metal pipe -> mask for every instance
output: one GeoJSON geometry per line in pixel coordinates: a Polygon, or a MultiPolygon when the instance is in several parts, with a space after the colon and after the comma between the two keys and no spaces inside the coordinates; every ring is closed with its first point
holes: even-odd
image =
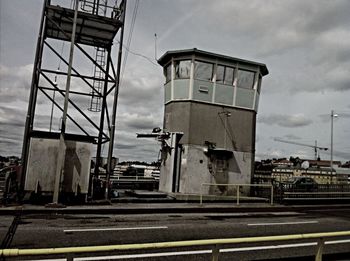
{"type": "Polygon", "coordinates": [[[321,237],[318,241],[317,247],[317,251],[315,259],[315,261],[322,261],[323,250],[325,241],[325,239],[321,237]]]}
{"type": "Polygon", "coordinates": [[[216,244],[213,248],[212,251],[212,261],[219,261],[219,257],[220,251],[219,245],[216,244]]]}
{"type": "Polygon", "coordinates": [[[77,18],[78,14],[78,8],[79,0],[75,0],[75,10],[73,24],[71,39],[70,53],[69,58],[69,63],[67,75],[66,86],[66,90],[64,103],[63,114],[61,124],[60,140],[59,145],[57,163],[56,173],[55,180],[53,198],[53,203],[58,203],[59,194],[61,179],[62,174],[64,173],[65,159],[65,139],[64,137],[66,129],[67,109],[68,111],[69,94],[71,79],[72,65],[73,63],[74,47],[76,31],[77,18]]]}
{"type": "Polygon", "coordinates": [[[23,191],[24,189],[24,185],[26,173],[27,159],[29,146],[30,132],[33,128],[32,123],[33,125],[33,120],[35,109],[35,103],[37,92],[36,88],[39,81],[38,77],[39,77],[38,71],[41,66],[41,58],[43,50],[44,33],[43,31],[46,20],[45,18],[46,6],[48,4],[48,0],[43,3],[42,15],[40,25],[35,57],[32,75],[32,79],[29,100],[27,113],[26,118],[24,134],[21,158],[22,160],[22,173],[20,183],[20,190],[23,191]]]}
{"type": "MultiPolygon", "coordinates": [[[[83,79],[96,80],[102,80],[99,78],[97,78],[93,76],[90,76],[78,74],[73,74],[72,72],[71,76],[74,77],[81,78],[83,81],[83,79]]],[[[58,71],[47,69],[41,69],[41,71],[48,73],[50,73],[58,75],[66,75],[66,72],[58,71]]],[[[113,80],[108,80],[109,83],[113,83],[115,82],[114,80],[112,81],[113,80]]],[[[74,72],[74,68],[72,65],[72,69],[74,72]]]]}
{"type": "Polygon", "coordinates": [[[297,234],[287,235],[267,236],[253,237],[233,238],[215,239],[193,240],[184,241],[162,242],[150,243],[132,244],[112,245],[92,246],[74,247],[52,248],[30,249],[0,249],[0,256],[6,257],[17,256],[40,255],[52,255],[74,253],[84,253],[127,250],[154,249],[181,247],[203,246],[210,245],[236,244],[247,243],[267,242],[312,239],[316,239],[334,237],[343,237],[350,236],[350,231],[327,232],[317,233],[297,234]]]}
{"type": "Polygon", "coordinates": [[[274,199],[273,201],[274,197],[274,188],[272,184],[271,187],[271,198],[270,202],[272,206],[274,203],[274,199]]]}
{"type": "Polygon", "coordinates": [[[116,85],[114,93],[114,100],[112,112],[111,122],[110,141],[108,150],[107,171],[107,175],[106,177],[107,181],[107,185],[105,195],[109,196],[109,182],[111,170],[111,161],[113,153],[114,142],[115,130],[116,115],[120,84],[120,77],[122,58],[122,53],[123,43],[125,20],[126,11],[126,7],[127,1],[125,0],[123,2],[122,10],[123,8],[123,13],[121,19],[123,25],[121,28],[119,46],[118,56],[117,67],[117,76],[115,79],[115,83],[116,85]]]}
{"type": "MultiPolygon", "coordinates": [[[[91,97],[93,95],[90,93],[86,93],[74,91],[70,91],[70,94],[75,94],[83,96],[91,97]]],[[[41,86],[37,87],[42,90],[55,91],[55,92],[58,91],[54,88],[47,87],[41,86]]],[[[65,93],[65,90],[60,90],[61,93],[65,93]]]]}
{"type": "Polygon", "coordinates": [[[331,110],[331,153],[330,158],[331,156],[330,160],[331,176],[331,184],[333,184],[333,124],[334,112],[335,111],[331,110]]]}

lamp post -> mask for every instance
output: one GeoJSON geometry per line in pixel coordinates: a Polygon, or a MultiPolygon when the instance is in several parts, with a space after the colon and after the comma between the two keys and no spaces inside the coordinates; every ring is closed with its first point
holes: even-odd
{"type": "Polygon", "coordinates": [[[334,110],[331,110],[331,157],[330,161],[331,173],[331,185],[333,182],[333,121],[335,117],[339,117],[338,116],[337,114],[334,114],[334,110]]]}

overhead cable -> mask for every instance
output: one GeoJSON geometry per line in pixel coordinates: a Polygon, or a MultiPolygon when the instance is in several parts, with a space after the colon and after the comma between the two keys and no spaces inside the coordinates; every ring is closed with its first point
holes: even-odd
{"type": "MultiPolygon", "coordinates": [[[[132,19],[130,27],[130,29],[127,41],[126,48],[127,49],[129,50],[130,48],[132,38],[134,27],[136,20],[139,3],[139,0],[136,0],[133,12],[132,19]]],[[[128,52],[127,51],[124,57],[122,69],[121,76],[121,82],[123,81],[123,77],[125,69],[128,56],[128,52]]]]}

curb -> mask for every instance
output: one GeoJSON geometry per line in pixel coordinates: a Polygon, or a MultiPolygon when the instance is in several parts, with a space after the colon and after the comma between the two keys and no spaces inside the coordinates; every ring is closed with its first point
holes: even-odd
{"type": "Polygon", "coordinates": [[[157,207],[146,205],[142,207],[135,207],[111,206],[107,208],[90,207],[82,208],[66,207],[68,208],[28,208],[18,207],[4,208],[0,209],[0,215],[14,215],[21,212],[21,215],[38,214],[45,214],[49,215],[54,214],[112,214],[118,215],[131,214],[159,214],[182,213],[180,214],[189,213],[226,213],[249,212],[266,212],[271,211],[276,212],[299,211],[303,211],[327,209],[329,210],[334,209],[346,209],[350,208],[350,205],[311,205],[267,206],[211,206],[205,205],[201,206],[195,203],[193,206],[177,206],[157,207]]]}

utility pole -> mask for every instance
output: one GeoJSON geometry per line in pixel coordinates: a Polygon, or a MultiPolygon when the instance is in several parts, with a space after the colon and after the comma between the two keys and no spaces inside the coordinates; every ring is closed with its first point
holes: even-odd
{"type": "Polygon", "coordinates": [[[53,203],[56,204],[58,203],[60,187],[61,179],[62,175],[64,171],[65,163],[65,152],[66,148],[65,143],[65,136],[64,138],[66,127],[66,123],[68,106],[70,86],[71,80],[71,74],[73,61],[74,49],[76,30],[77,18],[78,12],[79,0],[75,0],[75,10],[73,24],[71,39],[70,53],[66,84],[65,97],[61,127],[58,156],[57,161],[57,166],[55,179],[53,199],[53,203]]]}
{"type": "Polygon", "coordinates": [[[334,114],[334,110],[331,110],[331,156],[330,160],[331,176],[331,184],[333,184],[333,121],[335,117],[339,117],[338,116],[337,114],[334,114]]]}

